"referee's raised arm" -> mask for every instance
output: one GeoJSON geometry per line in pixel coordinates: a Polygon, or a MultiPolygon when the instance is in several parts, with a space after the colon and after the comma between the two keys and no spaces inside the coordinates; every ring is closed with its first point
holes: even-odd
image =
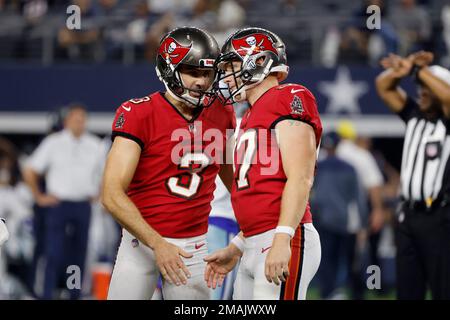
{"type": "Polygon", "coordinates": [[[441,222],[450,220],[450,70],[437,65],[429,66],[433,60],[433,54],[421,51],[404,58],[392,54],[381,63],[387,69],[376,78],[376,85],[379,95],[392,111],[398,114],[405,124],[405,131],[401,169],[401,205],[398,209],[395,226],[396,252],[396,282],[398,299],[424,299],[429,288],[433,299],[450,299],[450,237],[450,226],[441,222]],[[398,87],[400,80],[406,76],[411,76],[417,85],[417,100],[398,87]]]}
{"type": "Polygon", "coordinates": [[[405,105],[407,98],[407,94],[399,85],[401,79],[409,75],[413,66],[412,57],[405,59],[391,53],[388,57],[382,59],[381,64],[386,70],[377,77],[375,83],[378,94],[385,103],[393,112],[398,113],[402,111],[405,105]]]}

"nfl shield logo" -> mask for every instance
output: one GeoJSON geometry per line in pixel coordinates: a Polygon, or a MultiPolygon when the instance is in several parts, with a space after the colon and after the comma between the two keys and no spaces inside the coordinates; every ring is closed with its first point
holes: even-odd
{"type": "Polygon", "coordinates": [[[139,246],[139,242],[136,238],[132,240],[131,243],[133,248],[135,248],[139,246]]]}
{"type": "Polygon", "coordinates": [[[426,144],[425,149],[426,157],[429,159],[434,159],[440,156],[441,150],[441,146],[439,142],[430,142],[426,144]]]}

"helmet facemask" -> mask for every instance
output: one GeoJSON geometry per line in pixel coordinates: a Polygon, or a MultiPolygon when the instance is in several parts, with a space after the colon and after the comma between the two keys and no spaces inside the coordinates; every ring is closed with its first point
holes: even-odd
{"type": "Polygon", "coordinates": [[[284,44],[282,40],[274,33],[261,28],[249,27],[237,31],[228,37],[221,49],[221,53],[217,59],[215,65],[218,72],[218,79],[215,85],[215,90],[220,98],[229,103],[238,102],[246,99],[248,91],[259,84],[272,73],[276,73],[277,77],[280,82],[286,79],[289,71],[284,44]],[[223,81],[227,78],[233,76],[236,88],[231,91],[223,81]],[[241,62],[239,70],[233,65],[233,61],[237,61],[241,62]],[[232,67],[231,73],[229,67],[227,67],[227,63],[231,63],[232,67]]]}
{"type": "MultiPolygon", "coordinates": [[[[156,71],[160,79],[164,84],[169,94],[176,100],[185,103],[189,106],[198,107],[208,107],[215,101],[216,97],[215,91],[213,89],[214,81],[215,83],[216,74],[215,72],[211,79],[211,84],[206,90],[200,89],[189,88],[183,81],[182,72],[180,72],[180,68],[184,65],[178,65],[177,67],[172,69],[172,74],[168,77],[171,81],[167,81],[162,77],[160,76],[157,67],[156,71]],[[190,94],[192,92],[196,93],[200,96],[195,97],[190,94]]],[[[212,68],[204,68],[204,70],[211,69],[209,70],[214,71],[212,68]]],[[[170,63],[169,66],[174,67],[170,63]]]]}
{"type": "Polygon", "coordinates": [[[269,53],[263,52],[251,55],[251,52],[243,57],[243,58],[233,52],[231,52],[220,55],[216,62],[216,66],[218,74],[215,87],[218,97],[225,103],[231,103],[240,102],[246,100],[246,91],[260,84],[272,71],[271,68],[273,60],[269,53]],[[223,80],[229,77],[233,77],[236,88],[232,91],[223,80]],[[237,61],[241,62],[239,70],[237,69],[233,63],[237,61]],[[232,70],[231,73],[226,71],[227,65],[230,65],[232,70]]]}

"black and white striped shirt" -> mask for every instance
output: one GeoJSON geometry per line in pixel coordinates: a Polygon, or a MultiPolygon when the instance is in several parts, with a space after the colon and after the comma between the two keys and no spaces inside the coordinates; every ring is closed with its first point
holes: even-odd
{"type": "Polygon", "coordinates": [[[407,200],[428,203],[437,198],[445,193],[450,193],[450,163],[449,159],[450,151],[450,120],[442,116],[440,118],[432,119],[426,118],[424,113],[421,112],[417,103],[409,97],[404,108],[398,115],[406,122],[406,131],[403,149],[401,172],[401,192],[403,197],[407,200]]]}

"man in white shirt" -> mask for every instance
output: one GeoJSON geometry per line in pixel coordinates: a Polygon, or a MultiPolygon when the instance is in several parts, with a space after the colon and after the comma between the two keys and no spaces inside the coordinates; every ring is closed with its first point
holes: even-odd
{"type": "MultiPolygon", "coordinates": [[[[378,232],[382,228],[384,220],[384,214],[381,193],[381,188],[384,182],[383,177],[374,157],[369,151],[358,146],[354,141],[356,138],[356,132],[352,124],[346,121],[342,121],[339,125],[338,132],[342,139],[337,149],[337,153],[338,157],[350,163],[355,169],[361,184],[366,191],[367,192],[371,208],[370,219],[370,228],[372,232],[378,232]]],[[[360,229],[360,222],[355,220],[356,221],[349,221],[349,229],[356,231],[360,229]]],[[[353,220],[351,216],[349,220],[353,220]]]]}
{"type": "MultiPolygon", "coordinates": [[[[64,119],[64,130],[51,134],[44,139],[31,156],[24,169],[23,173],[25,182],[29,185],[37,205],[45,209],[44,247],[45,269],[43,276],[36,275],[37,279],[43,278],[42,286],[35,285],[36,294],[42,299],[52,299],[62,276],[66,278],[73,273],[66,273],[69,266],[77,266],[81,272],[81,279],[83,275],[87,247],[91,210],[91,205],[90,201],[98,196],[102,161],[102,156],[100,150],[100,139],[90,134],[85,131],[87,116],[85,108],[79,105],[72,105],[68,109],[64,119]],[[41,175],[45,178],[46,192],[41,191],[39,181],[41,175]]],[[[77,287],[69,290],[71,299],[78,299],[81,293],[81,289],[77,287]]]]}
{"type": "MultiPolygon", "coordinates": [[[[383,207],[383,203],[381,189],[384,183],[383,177],[374,157],[370,151],[360,146],[356,143],[357,137],[357,133],[352,123],[348,121],[341,121],[338,125],[337,130],[342,139],[338,146],[336,153],[338,157],[352,165],[356,171],[360,183],[368,201],[369,209],[369,226],[364,225],[356,212],[349,210],[347,230],[355,235],[355,256],[350,260],[358,261],[360,256],[366,247],[367,243],[370,243],[369,249],[370,259],[370,263],[378,265],[377,253],[378,240],[385,221],[385,212],[383,207]]],[[[363,299],[363,282],[360,278],[360,273],[357,268],[354,268],[354,273],[352,273],[352,293],[354,299],[363,299]]]]}

